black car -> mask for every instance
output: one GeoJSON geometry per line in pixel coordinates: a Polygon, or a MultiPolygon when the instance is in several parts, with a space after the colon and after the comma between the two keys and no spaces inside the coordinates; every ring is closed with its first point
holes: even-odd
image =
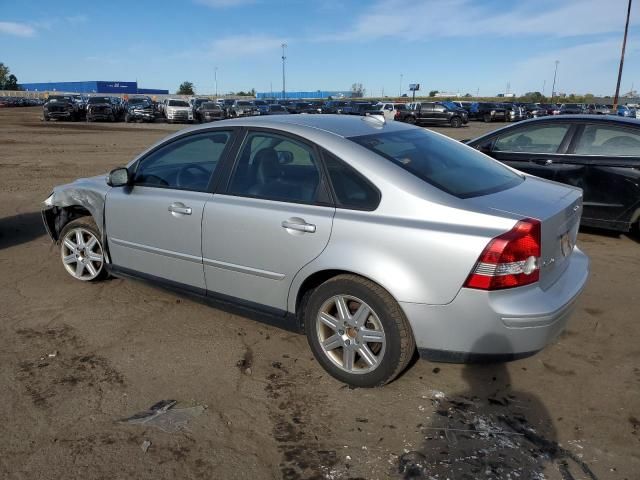
{"type": "Polygon", "coordinates": [[[602,115],[566,115],[527,120],[518,124],[503,128],[468,142],[469,145],[514,168],[536,176],[582,188],[584,192],[582,225],[604,228],[619,231],[627,231],[640,224],[640,122],[636,120],[602,115]]]}
{"type": "Polygon", "coordinates": [[[338,114],[342,113],[342,109],[350,103],[346,101],[327,101],[322,107],[321,113],[328,114],[338,114]]]}
{"type": "Polygon", "coordinates": [[[89,97],[86,108],[86,121],[91,122],[99,120],[107,120],[113,122],[117,121],[117,110],[111,97],[89,97]]]}
{"type": "Polygon", "coordinates": [[[317,109],[312,106],[309,102],[294,102],[286,107],[289,112],[293,114],[303,114],[301,113],[310,114],[317,113],[317,109]]]}
{"type": "Polygon", "coordinates": [[[509,121],[509,115],[507,109],[503,104],[488,102],[475,102],[470,109],[470,118],[474,118],[478,120],[483,120],[484,122],[503,121],[509,121]]]}
{"type": "Polygon", "coordinates": [[[562,115],[567,114],[577,114],[588,113],[584,105],[580,104],[575,104],[567,103],[569,104],[564,104],[560,107],[560,111],[558,112],[562,115]]]}
{"type": "Polygon", "coordinates": [[[72,95],[50,95],[43,106],[43,117],[45,121],[49,121],[50,119],[71,120],[76,121],[80,119],[81,115],[78,109],[77,103],[72,95]]]}
{"type": "Polygon", "coordinates": [[[412,124],[439,123],[447,124],[455,128],[459,128],[468,123],[468,113],[462,108],[449,101],[442,102],[422,102],[412,103],[410,108],[403,110],[397,110],[393,119],[412,124]]]}
{"type": "Polygon", "coordinates": [[[210,122],[217,120],[221,120],[225,118],[225,112],[221,105],[215,102],[211,101],[206,101],[198,106],[195,111],[195,117],[196,121],[205,123],[210,122]]]}
{"type": "Polygon", "coordinates": [[[125,108],[125,122],[130,122],[134,121],[143,122],[151,122],[155,121],[155,108],[150,98],[146,97],[133,97],[128,99],[125,108]]]}

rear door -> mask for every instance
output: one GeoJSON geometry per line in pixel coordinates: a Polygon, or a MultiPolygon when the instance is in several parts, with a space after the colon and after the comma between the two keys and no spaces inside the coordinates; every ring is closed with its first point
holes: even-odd
{"type": "Polygon", "coordinates": [[[575,127],[569,122],[535,122],[506,130],[492,139],[487,146],[479,145],[482,151],[488,151],[490,156],[512,167],[527,173],[547,179],[554,180],[556,176],[556,168],[566,160],[562,152],[566,151],[567,146],[575,127]]]}
{"type": "Polygon", "coordinates": [[[168,280],[204,291],[205,286],[202,259],[201,224],[205,204],[211,197],[210,184],[220,161],[231,142],[233,133],[229,131],[214,131],[184,136],[159,148],[140,160],[136,167],[133,187],[114,187],[107,194],[105,206],[105,220],[109,250],[114,266],[137,273],[168,280]]]}
{"type": "Polygon", "coordinates": [[[203,221],[203,258],[207,290],[214,296],[244,300],[247,304],[255,304],[272,309],[282,314],[286,311],[288,291],[295,274],[323,251],[329,241],[335,209],[329,198],[320,158],[315,147],[303,140],[267,130],[249,130],[241,147],[227,186],[214,196],[205,206],[203,221]]]}
{"type": "Polygon", "coordinates": [[[593,225],[624,229],[635,216],[640,207],[640,128],[607,122],[581,125],[569,148],[571,164],[578,164],[586,166],[580,169],[567,167],[559,169],[556,179],[561,182],[580,187],[584,190],[584,208],[583,217],[586,223],[593,225]]]}

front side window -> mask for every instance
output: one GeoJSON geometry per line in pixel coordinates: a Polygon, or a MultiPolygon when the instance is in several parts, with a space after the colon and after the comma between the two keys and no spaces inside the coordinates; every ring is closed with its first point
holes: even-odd
{"type": "Polygon", "coordinates": [[[255,197],[279,201],[287,201],[299,203],[313,203],[316,199],[320,183],[320,173],[316,157],[312,148],[302,143],[289,138],[269,133],[255,132],[248,135],[241,150],[235,170],[231,179],[228,193],[234,195],[255,197]]]}
{"type": "Polygon", "coordinates": [[[586,125],[582,134],[575,148],[575,154],[582,155],[625,156],[631,156],[640,157],[640,131],[636,131],[611,126],[599,125],[586,125]]]}
{"type": "Polygon", "coordinates": [[[219,131],[192,135],[173,142],[152,153],[143,159],[137,168],[134,179],[135,185],[198,191],[206,191],[210,179],[222,157],[223,152],[231,136],[231,132],[219,131]]]}
{"type": "Polygon", "coordinates": [[[522,128],[514,132],[504,134],[498,137],[494,144],[493,151],[500,152],[537,153],[556,153],[569,129],[569,124],[554,124],[541,126],[522,128]]]}
{"type": "Polygon", "coordinates": [[[513,172],[505,166],[458,142],[426,131],[412,129],[400,131],[353,137],[349,139],[378,154],[419,178],[445,192],[461,198],[468,198],[508,189],[522,182],[522,177],[513,172]]]}

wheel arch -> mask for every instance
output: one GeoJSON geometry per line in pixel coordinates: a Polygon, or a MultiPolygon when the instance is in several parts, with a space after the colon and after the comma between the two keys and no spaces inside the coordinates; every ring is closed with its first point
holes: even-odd
{"type": "Polygon", "coordinates": [[[48,232],[54,241],[58,241],[63,228],[70,222],[78,218],[89,216],[95,218],[87,208],[81,205],[71,205],[67,206],[55,206],[49,209],[43,211],[43,218],[46,224],[48,232]]]}

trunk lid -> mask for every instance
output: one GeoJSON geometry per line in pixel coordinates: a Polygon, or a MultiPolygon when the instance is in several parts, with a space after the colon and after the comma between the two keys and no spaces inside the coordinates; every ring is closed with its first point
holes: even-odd
{"type": "Polygon", "coordinates": [[[513,219],[533,218],[541,221],[541,234],[540,287],[544,290],[548,289],[562,274],[568,265],[568,261],[575,245],[582,211],[582,190],[531,176],[526,176],[524,181],[516,187],[496,193],[470,199],[474,204],[499,214],[506,214],[513,219]]]}

